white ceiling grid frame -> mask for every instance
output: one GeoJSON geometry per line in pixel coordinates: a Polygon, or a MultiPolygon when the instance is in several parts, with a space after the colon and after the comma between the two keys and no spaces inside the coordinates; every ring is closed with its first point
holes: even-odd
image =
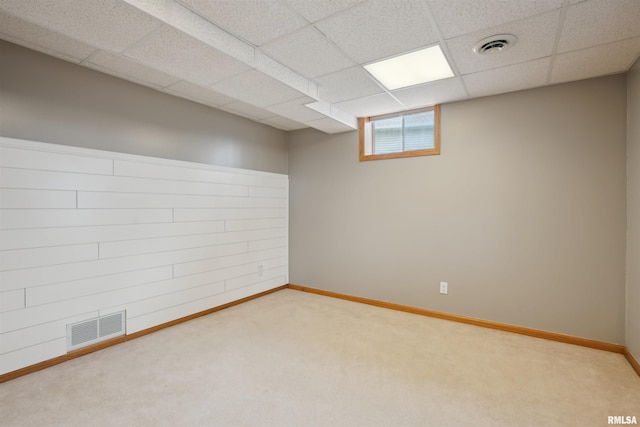
{"type": "Polygon", "coordinates": [[[355,99],[348,101],[336,103],[335,106],[344,111],[357,117],[373,116],[406,110],[407,108],[388,92],[382,92],[384,93],[377,94],[362,98],[355,99]]]}
{"type": "Polygon", "coordinates": [[[342,132],[351,129],[357,129],[357,121],[356,116],[324,101],[322,100],[305,105],[309,108],[322,114],[327,117],[321,119],[304,122],[312,127],[321,126],[319,129],[329,133],[342,132]],[[328,123],[327,120],[330,116],[333,120],[333,123],[328,123]]]}
{"type": "MultiPolygon", "coordinates": [[[[279,115],[292,118],[294,120],[304,123],[313,120],[317,120],[325,117],[326,115],[318,113],[313,109],[304,105],[309,103],[308,98],[304,97],[297,99],[277,104],[268,107],[267,109],[272,112],[279,115]]],[[[330,111],[328,111],[329,115],[330,111]]]]}
{"type": "Polygon", "coordinates": [[[550,62],[550,57],[546,57],[535,60],[521,63],[462,76],[469,92],[472,97],[480,97],[494,94],[493,85],[494,81],[500,81],[503,88],[501,93],[505,93],[544,86],[547,78],[547,72],[550,62]]]}
{"type": "Polygon", "coordinates": [[[424,107],[425,103],[430,105],[458,101],[467,98],[467,90],[461,77],[453,77],[407,88],[399,89],[392,91],[393,96],[409,109],[424,107]]]}
{"type": "Polygon", "coordinates": [[[621,69],[627,69],[631,67],[637,58],[637,52],[640,51],[640,37],[636,37],[620,41],[561,54],[556,56],[551,70],[550,83],[554,84],[561,83],[573,80],[577,77],[583,79],[616,73],[621,69]]]}
{"type": "Polygon", "coordinates": [[[285,117],[279,116],[275,116],[273,117],[267,118],[259,121],[262,123],[278,128],[282,130],[289,131],[302,129],[308,126],[297,121],[291,120],[285,117]]]}
{"type": "MultiPolygon", "coordinates": [[[[264,75],[295,89],[314,100],[318,100],[318,89],[316,85],[305,77],[298,74],[261,53],[253,46],[235,37],[182,5],[170,0],[124,0],[146,12],[174,28],[194,37],[221,52],[246,63],[250,67],[260,72],[256,76],[264,75]]],[[[242,88],[236,84],[243,80],[240,73],[225,80],[225,84],[213,85],[213,89],[231,96],[230,89],[225,85],[231,83],[236,83],[235,87],[242,88]]],[[[243,101],[255,103],[255,99],[245,97],[243,101]]],[[[276,104],[287,99],[278,99],[276,104]]],[[[266,106],[265,101],[264,99],[261,106],[266,106]]],[[[255,110],[250,112],[251,116],[255,114],[255,110]]],[[[272,86],[279,86],[274,82],[272,86]]]]}
{"type": "Polygon", "coordinates": [[[275,0],[179,0],[182,4],[236,37],[244,39],[256,47],[310,24],[306,20],[283,4],[275,0]]]}
{"type": "Polygon", "coordinates": [[[81,42],[67,36],[37,25],[30,22],[8,14],[0,9],[0,34],[5,40],[19,44],[25,45],[30,48],[67,61],[75,63],[80,63],[96,50],[94,47],[81,42]],[[22,34],[22,38],[18,39],[11,35],[17,33],[22,34]]]}
{"type": "Polygon", "coordinates": [[[119,0],[59,0],[53,1],[37,0],[33,1],[17,0],[2,0],[2,9],[16,14],[28,21],[42,26],[48,29],[75,39],[116,52],[122,52],[142,38],[163,24],[142,11],[119,0]]]}
{"type": "Polygon", "coordinates": [[[333,0],[329,1],[307,0],[283,0],[290,8],[294,10],[311,23],[313,23],[347,9],[365,1],[366,0],[333,0]]]}
{"type": "MultiPolygon", "coordinates": [[[[221,81],[211,86],[211,89],[262,108],[272,105],[299,98],[305,94],[283,83],[256,69],[252,69],[248,71],[231,77],[221,81]]],[[[314,98],[308,97],[308,102],[312,102],[314,98]]]]}
{"type": "Polygon", "coordinates": [[[314,24],[318,29],[334,43],[349,57],[359,64],[363,64],[390,57],[433,44],[437,41],[437,36],[434,30],[428,25],[429,21],[428,11],[423,0],[369,0],[340,13],[329,17],[314,24]]]}
{"type": "Polygon", "coordinates": [[[184,81],[180,81],[176,83],[164,88],[164,91],[175,96],[187,99],[206,105],[213,106],[218,108],[226,104],[229,104],[235,101],[235,99],[191,83],[184,81]]]}
{"type": "Polygon", "coordinates": [[[225,79],[239,74],[251,69],[249,65],[219,51],[173,27],[166,25],[125,51],[125,55],[143,64],[180,78],[206,87],[225,79]]]}
{"type": "Polygon", "coordinates": [[[358,65],[347,69],[325,75],[316,79],[320,84],[320,94],[322,99],[332,103],[350,100],[383,92],[384,90],[363,67],[358,65]]]}
{"type": "Polygon", "coordinates": [[[446,40],[502,24],[523,19],[562,7],[563,0],[471,0],[449,0],[445,1],[439,0],[426,0],[436,20],[442,27],[442,33],[446,40]]]}
{"type": "Polygon", "coordinates": [[[640,0],[591,0],[573,5],[568,9],[562,31],[558,52],[563,53],[592,46],[601,44],[605,44],[623,39],[640,36],[640,0]]]}
{"type": "Polygon", "coordinates": [[[255,120],[260,121],[269,118],[275,117],[275,114],[268,111],[262,108],[240,101],[235,101],[233,102],[219,107],[220,109],[255,120]]]}
{"type": "Polygon", "coordinates": [[[355,118],[350,114],[369,115],[391,107],[398,110],[552,84],[626,71],[640,54],[640,0],[234,0],[0,0],[0,38],[174,95],[215,107],[232,104],[238,114],[284,129],[293,129],[291,121],[331,132],[352,129],[355,118]],[[454,78],[389,92],[360,67],[372,60],[352,56],[340,43],[350,43],[354,37],[363,45],[352,50],[384,59],[439,43],[456,74],[454,78]],[[143,46],[173,28],[181,39],[190,38],[189,47],[199,46],[208,54],[187,56],[173,51],[173,60],[149,58],[136,51],[136,45],[143,46]],[[271,95],[266,92],[241,102],[230,89],[226,96],[210,89],[209,81],[233,81],[249,71],[274,91],[288,93],[271,95]],[[515,33],[519,39],[514,48],[491,58],[473,54],[470,49],[482,36],[499,31],[515,33]],[[216,54],[239,66],[217,76],[197,71],[210,66],[216,54]],[[294,46],[296,34],[315,34],[311,43],[299,43],[291,60],[289,52],[277,52],[276,47],[294,46]],[[234,18],[215,12],[215,4],[238,7],[249,15],[234,18]],[[535,28],[547,17],[558,15],[557,28],[535,28]],[[539,83],[545,58],[549,59],[545,82],[539,83]],[[275,13],[258,12],[264,8],[286,15],[283,22],[275,13]],[[177,57],[195,58],[179,67],[177,57]],[[209,19],[201,15],[207,6],[213,11],[209,19]],[[376,28],[373,21],[382,19],[387,26],[376,28]],[[398,25],[406,30],[398,33],[398,25]]]}
{"type": "Polygon", "coordinates": [[[312,78],[354,66],[355,62],[348,57],[329,40],[314,26],[308,26],[264,45],[259,48],[268,55],[290,68],[303,75],[312,78]],[[313,55],[299,55],[302,53],[313,52],[313,55]]]}
{"type": "Polygon", "coordinates": [[[522,21],[514,21],[507,24],[492,27],[451,39],[446,42],[454,61],[457,65],[461,75],[469,74],[549,56],[551,55],[556,37],[556,29],[558,25],[560,14],[560,9],[530,17],[522,21]],[[496,34],[516,34],[517,40],[513,46],[498,54],[479,55],[471,49],[477,42],[496,34]]]}
{"type": "Polygon", "coordinates": [[[134,61],[127,57],[102,50],[99,50],[89,57],[83,64],[84,66],[109,74],[135,82],[139,84],[151,87],[155,89],[160,89],[173,84],[180,80],[176,77],[162,72],[134,61]]]}
{"type": "Polygon", "coordinates": [[[143,11],[168,25],[177,29],[234,58],[250,66],[255,68],[255,58],[254,47],[240,40],[183,6],[171,0],[122,0],[143,11]]]}

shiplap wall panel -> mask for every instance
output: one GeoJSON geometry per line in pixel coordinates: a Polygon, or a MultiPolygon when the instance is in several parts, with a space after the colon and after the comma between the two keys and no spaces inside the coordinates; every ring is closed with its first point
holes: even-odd
{"type": "Polygon", "coordinates": [[[287,249],[278,249],[255,252],[236,254],[238,255],[206,259],[196,261],[174,264],[174,276],[178,277],[237,265],[249,263],[258,263],[262,261],[283,256],[287,249]]]}
{"type": "MultiPolygon", "coordinates": [[[[25,208],[76,208],[77,198],[77,191],[42,190],[37,190],[27,189],[29,190],[0,188],[0,208],[4,209],[25,208]]],[[[0,185],[3,185],[1,181],[0,185]]]]}
{"type": "Polygon", "coordinates": [[[0,292],[0,313],[10,311],[21,309],[25,307],[25,289],[17,289],[10,291],[4,292],[0,292]]]}
{"type": "Polygon", "coordinates": [[[247,186],[207,183],[202,183],[126,177],[82,174],[61,172],[40,171],[21,169],[11,169],[5,168],[0,173],[0,181],[8,188],[16,187],[34,189],[63,190],[109,192],[181,194],[200,195],[247,196],[249,191],[247,186]]]}
{"type": "Polygon", "coordinates": [[[163,266],[159,267],[107,275],[37,287],[29,288],[25,290],[29,306],[36,306],[92,294],[114,290],[122,288],[136,286],[141,284],[157,282],[163,280],[172,278],[173,272],[172,266],[163,266]]]}
{"type": "Polygon", "coordinates": [[[100,244],[100,253],[102,258],[106,258],[174,250],[178,249],[210,246],[241,242],[254,241],[271,238],[275,236],[282,236],[286,235],[286,229],[282,228],[274,228],[272,229],[250,230],[247,231],[192,235],[149,239],[108,242],[100,244]]]}
{"type": "Polygon", "coordinates": [[[42,324],[5,333],[0,336],[0,354],[14,351],[53,339],[65,338],[66,334],[66,325],[84,320],[88,318],[94,318],[98,316],[98,312],[89,312],[55,321],[42,324]]]}
{"type": "Polygon", "coordinates": [[[288,198],[288,189],[284,188],[262,187],[257,187],[251,186],[249,189],[249,197],[258,197],[281,198],[288,198]]]}
{"type": "Polygon", "coordinates": [[[98,259],[98,244],[85,244],[83,245],[72,245],[13,250],[4,250],[0,252],[0,271],[19,269],[42,266],[61,264],[98,259]]]}
{"type": "Polygon", "coordinates": [[[248,209],[244,208],[238,209],[229,208],[213,209],[208,209],[202,208],[200,209],[174,209],[174,222],[180,222],[199,221],[220,220],[251,219],[282,218],[286,216],[286,208],[258,208],[248,209]]]}
{"type": "Polygon", "coordinates": [[[175,306],[162,310],[151,312],[142,316],[132,318],[127,320],[127,333],[131,334],[154,326],[160,324],[168,322],[176,318],[184,317],[192,313],[206,310],[210,307],[218,306],[250,296],[276,287],[286,280],[286,277],[279,278],[258,283],[253,285],[225,292],[187,303],[175,306]]]}
{"type": "Polygon", "coordinates": [[[66,325],[122,310],[126,311],[127,333],[135,332],[285,284],[288,280],[288,177],[284,175],[55,145],[0,137],[0,374],[8,372],[64,354],[66,350],[66,325]]]}
{"type": "Polygon", "coordinates": [[[280,198],[262,198],[240,197],[193,195],[161,194],[135,193],[88,192],[78,191],[78,208],[171,208],[177,206],[192,208],[201,208],[224,207],[233,208],[237,207],[250,208],[275,207],[285,207],[288,199],[280,198]]]}
{"type": "Polygon", "coordinates": [[[277,248],[286,247],[288,242],[287,242],[286,238],[275,238],[271,239],[257,240],[249,242],[249,252],[277,248]]]}
{"type": "Polygon", "coordinates": [[[191,235],[203,233],[215,233],[224,231],[224,221],[207,221],[203,222],[175,223],[163,224],[113,225],[103,226],[77,227],[73,228],[67,227],[36,229],[0,230],[0,250],[19,249],[60,245],[70,245],[94,242],[106,242],[139,239],[148,239],[162,237],[191,235]]]}
{"type": "MultiPolygon", "coordinates": [[[[191,288],[220,283],[222,288],[222,283],[225,279],[244,275],[251,271],[256,271],[255,264],[248,264],[228,268],[209,271],[202,273],[179,277],[160,281],[153,283],[147,284],[146,287],[140,286],[138,290],[144,292],[149,296],[167,294],[184,290],[191,288]]],[[[120,304],[101,309],[101,313],[108,312],[118,312],[126,309],[129,317],[134,317],[131,304],[124,305],[120,304]]]]}
{"type": "Polygon", "coordinates": [[[85,209],[81,210],[75,209],[0,209],[0,229],[38,229],[56,227],[70,227],[138,224],[169,223],[173,221],[173,209],[167,209],[85,209]]]}
{"type": "Polygon", "coordinates": [[[182,290],[180,290],[139,301],[133,302],[127,305],[127,312],[130,317],[138,317],[142,315],[180,305],[205,298],[222,293],[225,289],[224,282],[217,282],[182,290]]]}
{"type": "Polygon", "coordinates": [[[32,150],[4,146],[0,146],[0,167],[54,171],[75,172],[89,174],[94,174],[113,175],[113,160],[106,158],[98,158],[91,156],[76,155],[50,151],[46,151],[46,147],[40,146],[36,149],[32,150]]]}
{"type": "Polygon", "coordinates": [[[15,351],[0,354],[0,366],[3,372],[9,372],[50,359],[57,357],[66,353],[66,338],[58,338],[48,341],[43,342],[32,346],[21,348],[15,351]]]}
{"type": "Polygon", "coordinates": [[[130,271],[168,265],[174,265],[174,270],[180,264],[194,262],[203,262],[207,263],[209,259],[219,259],[221,253],[228,254],[234,254],[251,255],[251,259],[256,258],[253,254],[245,254],[247,242],[231,244],[164,252],[82,262],[70,264],[49,266],[0,272],[0,292],[20,288],[27,288],[55,283],[130,271]]]}
{"type": "Polygon", "coordinates": [[[241,171],[233,172],[227,168],[224,172],[216,170],[194,167],[175,166],[160,164],[151,164],[142,162],[120,161],[114,161],[115,175],[133,177],[164,179],[169,179],[179,181],[186,181],[228,184],[267,187],[288,188],[288,181],[282,179],[282,175],[270,173],[251,171],[241,171]]]}
{"type": "Polygon", "coordinates": [[[254,219],[232,220],[225,220],[225,230],[228,231],[255,230],[278,228],[282,228],[286,227],[287,223],[286,218],[275,218],[271,219],[254,219]]]}
{"type": "Polygon", "coordinates": [[[261,274],[253,273],[248,275],[226,280],[225,283],[225,290],[232,290],[251,285],[259,281],[272,280],[285,275],[285,267],[278,267],[271,269],[265,269],[261,274]]]}

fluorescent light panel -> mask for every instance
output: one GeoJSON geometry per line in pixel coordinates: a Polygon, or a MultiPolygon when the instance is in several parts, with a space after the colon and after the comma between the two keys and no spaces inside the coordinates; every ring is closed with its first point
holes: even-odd
{"type": "Polygon", "coordinates": [[[449,65],[439,45],[436,45],[431,47],[392,58],[364,66],[364,68],[389,90],[397,89],[442,79],[455,76],[449,65]]]}

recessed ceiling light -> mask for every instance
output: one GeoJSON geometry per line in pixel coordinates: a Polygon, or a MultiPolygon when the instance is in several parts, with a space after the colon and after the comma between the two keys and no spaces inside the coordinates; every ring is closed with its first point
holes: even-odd
{"type": "Polygon", "coordinates": [[[475,53],[483,55],[499,53],[507,49],[513,45],[517,41],[517,37],[513,35],[509,34],[499,34],[491,36],[480,41],[474,46],[473,50],[475,53]]]}
{"type": "Polygon", "coordinates": [[[451,77],[454,75],[439,45],[431,47],[367,65],[363,67],[389,90],[392,90],[451,77]]]}

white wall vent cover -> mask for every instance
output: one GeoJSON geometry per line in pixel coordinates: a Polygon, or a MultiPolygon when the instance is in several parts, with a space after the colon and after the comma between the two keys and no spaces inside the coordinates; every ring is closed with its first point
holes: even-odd
{"type": "Polygon", "coordinates": [[[119,336],[124,335],[125,331],[125,311],[67,325],[67,351],[73,350],[113,338],[119,336]]]}

